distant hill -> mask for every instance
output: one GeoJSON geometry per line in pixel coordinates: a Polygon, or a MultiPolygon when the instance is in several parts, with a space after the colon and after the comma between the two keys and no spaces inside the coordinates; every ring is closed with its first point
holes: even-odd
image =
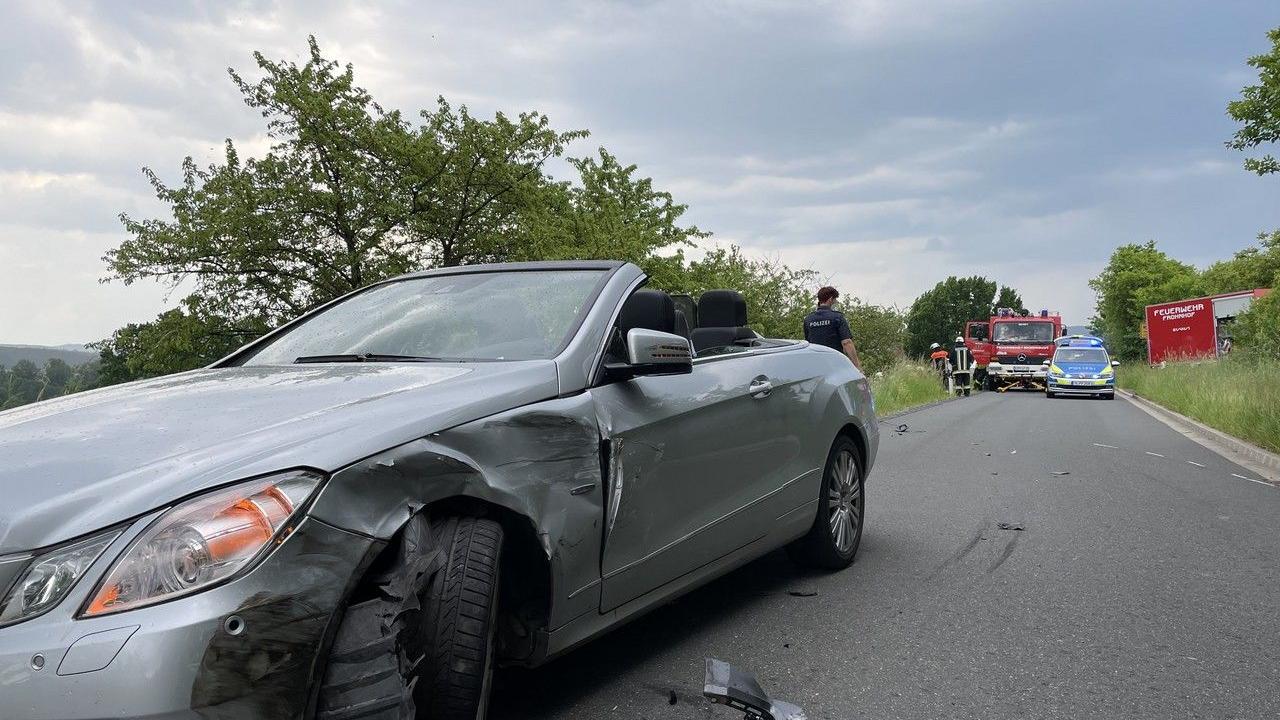
{"type": "Polygon", "coordinates": [[[21,360],[29,360],[38,366],[42,366],[51,358],[59,358],[73,366],[82,364],[98,357],[98,352],[79,345],[72,344],[59,346],[11,345],[0,344],[0,365],[9,368],[21,360]]]}

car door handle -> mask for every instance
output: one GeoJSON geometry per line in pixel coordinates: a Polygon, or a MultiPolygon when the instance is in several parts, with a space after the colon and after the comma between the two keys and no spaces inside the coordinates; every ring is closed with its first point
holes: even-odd
{"type": "Polygon", "coordinates": [[[749,393],[757,399],[762,399],[766,397],[771,393],[773,386],[771,382],[767,379],[755,379],[749,386],[749,393]]]}

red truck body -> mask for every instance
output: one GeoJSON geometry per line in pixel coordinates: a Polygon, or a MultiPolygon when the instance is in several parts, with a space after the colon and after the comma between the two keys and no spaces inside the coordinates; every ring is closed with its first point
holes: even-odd
{"type": "Polygon", "coordinates": [[[1036,315],[1016,315],[1004,308],[998,314],[984,321],[972,321],[966,324],[964,336],[965,344],[974,358],[978,369],[986,369],[988,376],[1003,382],[1021,381],[1025,384],[1043,378],[1047,372],[1040,363],[1052,357],[1055,349],[1055,340],[1062,335],[1061,316],[1044,311],[1036,315]],[[990,367],[993,361],[997,363],[997,368],[990,367]]]}
{"type": "Polygon", "coordinates": [[[1164,361],[1216,357],[1219,351],[1219,326],[1242,312],[1254,300],[1270,291],[1266,288],[1190,299],[1146,306],[1146,328],[1149,363],[1154,364],[1164,361]]]}

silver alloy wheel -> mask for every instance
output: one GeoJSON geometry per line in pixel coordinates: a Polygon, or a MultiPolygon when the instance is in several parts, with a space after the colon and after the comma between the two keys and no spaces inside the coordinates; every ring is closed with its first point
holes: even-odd
{"type": "Polygon", "coordinates": [[[845,555],[851,551],[862,519],[862,497],[856,461],[850,450],[842,450],[836,458],[828,481],[829,525],[833,543],[840,554],[845,555]]]}

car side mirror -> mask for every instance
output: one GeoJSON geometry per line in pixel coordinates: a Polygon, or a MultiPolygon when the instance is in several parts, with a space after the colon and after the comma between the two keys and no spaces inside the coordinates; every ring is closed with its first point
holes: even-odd
{"type": "Polygon", "coordinates": [[[612,380],[624,380],[639,376],[684,374],[691,373],[693,353],[689,340],[680,335],[642,328],[632,328],[625,338],[626,363],[611,363],[605,366],[607,377],[612,380]]]}
{"type": "Polygon", "coordinates": [[[1120,361],[1116,360],[1112,360],[1111,363],[1111,367],[1115,367],[1120,365],[1120,361]]]}

